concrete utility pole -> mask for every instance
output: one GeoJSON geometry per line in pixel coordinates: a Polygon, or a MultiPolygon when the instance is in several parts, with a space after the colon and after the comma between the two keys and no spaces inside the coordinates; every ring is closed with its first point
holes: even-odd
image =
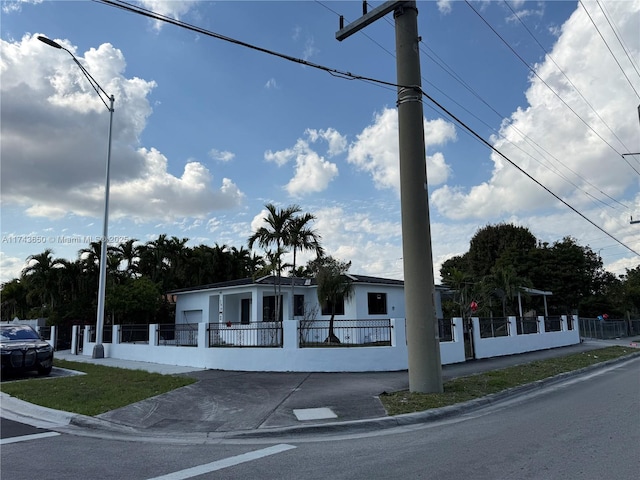
{"type": "Polygon", "coordinates": [[[398,99],[400,183],[401,197],[404,278],[409,375],[409,391],[423,393],[438,393],[443,391],[439,337],[434,298],[435,292],[431,243],[424,136],[419,43],[416,1],[389,1],[367,13],[366,2],[363,2],[363,17],[344,28],[341,17],[341,28],[336,34],[336,38],[341,41],[393,10],[395,21],[398,99]]]}

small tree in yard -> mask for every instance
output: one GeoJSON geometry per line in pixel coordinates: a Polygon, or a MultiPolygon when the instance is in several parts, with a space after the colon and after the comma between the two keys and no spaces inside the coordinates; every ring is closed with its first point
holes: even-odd
{"type": "Polygon", "coordinates": [[[336,304],[341,301],[346,301],[353,295],[353,285],[351,279],[347,276],[347,272],[351,265],[351,262],[342,262],[329,256],[315,261],[317,289],[317,298],[323,309],[330,309],[331,313],[328,336],[324,343],[340,343],[340,341],[334,332],[334,321],[336,308],[336,304]]]}

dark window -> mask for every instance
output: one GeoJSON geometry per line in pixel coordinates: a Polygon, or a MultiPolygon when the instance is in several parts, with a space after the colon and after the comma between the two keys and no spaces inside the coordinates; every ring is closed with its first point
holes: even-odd
{"type": "MultiPolygon", "coordinates": [[[[263,296],[263,321],[276,321],[276,307],[275,296],[263,296]]],[[[279,296],[278,315],[277,320],[282,321],[283,319],[283,309],[282,296],[279,296]]]]}
{"type": "Polygon", "coordinates": [[[297,316],[303,316],[304,314],[304,295],[294,295],[294,315],[297,316]]]}
{"type": "Polygon", "coordinates": [[[368,292],[368,314],[373,315],[379,314],[386,315],[387,311],[386,293],[376,293],[368,292]]]}
{"type": "MultiPolygon", "coordinates": [[[[333,312],[336,315],[344,315],[344,297],[340,296],[337,300],[335,304],[335,309],[333,312]]],[[[327,300],[322,307],[322,315],[331,315],[332,312],[333,302],[327,300]]]]}
{"type": "Polygon", "coordinates": [[[251,313],[251,299],[249,298],[244,298],[246,299],[241,299],[241,324],[248,324],[250,323],[251,313]]]}

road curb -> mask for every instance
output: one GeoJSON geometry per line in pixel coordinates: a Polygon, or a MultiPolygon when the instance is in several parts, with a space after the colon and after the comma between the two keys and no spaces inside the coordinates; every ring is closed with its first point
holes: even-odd
{"type": "Polygon", "coordinates": [[[378,430],[434,422],[470,413],[492,404],[496,404],[564,381],[640,357],[640,352],[635,352],[624,356],[598,363],[576,370],[559,374],[548,378],[511,388],[479,398],[464,402],[439,408],[387,417],[321,424],[295,426],[291,427],[279,427],[267,430],[255,430],[243,432],[233,432],[226,437],[247,439],[254,438],[274,438],[286,436],[305,434],[324,434],[365,433],[378,430]]]}
{"type": "Polygon", "coordinates": [[[190,433],[170,432],[155,432],[125,425],[99,418],[57,410],[32,404],[0,392],[0,407],[3,417],[41,428],[64,431],[77,434],[83,430],[88,434],[106,433],[124,438],[135,437],[168,441],[201,442],[224,440],[278,439],[284,437],[311,435],[363,434],[375,431],[439,421],[473,412],[487,406],[501,402],[583,375],[640,357],[640,351],[620,357],[591,365],[574,371],[566,372],[541,380],[508,389],[473,400],[435,409],[392,416],[328,423],[290,426],[284,427],[266,427],[262,429],[239,431],[190,433]]]}

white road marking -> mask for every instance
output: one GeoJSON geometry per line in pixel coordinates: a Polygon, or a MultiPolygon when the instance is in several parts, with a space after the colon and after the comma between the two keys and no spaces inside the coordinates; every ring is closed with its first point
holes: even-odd
{"type": "Polygon", "coordinates": [[[43,438],[51,437],[60,435],[60,433],[54,432],[47,432],[43,433],[35,434],[20,436],[16,437],[4,438],[0,440],[0,445],[2,445],[27,441],[43,438]]]}
{"type": "Polygon", "coordinates": [[[206,464],[171,473],[161,476],[151,478],[147,480],[182,480],[190,478],[226,468],[272,455],[296,448],[295,446],[286,444],[281,444],[231,457],[206,464]]]}

